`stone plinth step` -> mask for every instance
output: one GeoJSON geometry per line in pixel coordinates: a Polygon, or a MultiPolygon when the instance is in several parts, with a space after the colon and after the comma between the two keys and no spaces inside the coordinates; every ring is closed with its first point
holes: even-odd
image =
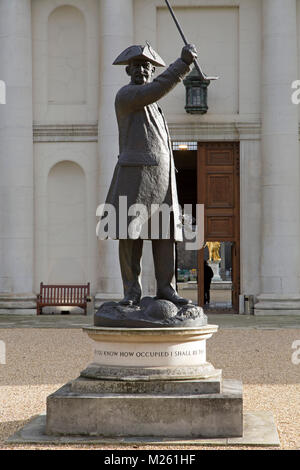
{"type": "Polygon", "coordinates": [[[47,398],[47,413],[46,434],[66,436],[77,435],[112,437],[136,437],[140,436],[180,438],[218,438],[241,437],[243,433],[243,413],[242,386],[241,382],[232,380],[223,380],[221,393],[184,395],[180,394],[146,394],[94,393],[72,392],[70,382],[58,390],[47,398]]]}
{"type": "Polygon", "coordinates": [[[131,394],[161,394],[165,395],[172,394],[182,394],[186,395],[195,394],[204,394],[221,393],[221,382],[222,370],[215,370],[216,376],[212,378],[200,380],[158,380],[138,381],[98,380],[79,377],[71,382],[70,383],[70,391],[77,393],[116,393],[120,394],[124,393],[131,394]]]}
{"type": "Polygon", "coordinates": [[[106,438],[102,436],[51,436],[45,434],[46,419],[46,415],[40,415],[35,417],[6,441],[10,445],[19,444],[61,445],[61,446],[73,444],[77,446],[87,444],[91,445],[124,446],[124,450],[128,446],[136,445],[141,447],[150,445],[163,448],[171,446],[209,446],[213,448],[218,446],[241,447],[280,447],[280,442],[274,419],[272,412],[266,411],[249,411],[244,413],[243,420],[243,436],[239,438],[172,438],[165,436],[161,438],[147,437],[143,436],[126,438],[122,437],[118,437],[106,438]]]}

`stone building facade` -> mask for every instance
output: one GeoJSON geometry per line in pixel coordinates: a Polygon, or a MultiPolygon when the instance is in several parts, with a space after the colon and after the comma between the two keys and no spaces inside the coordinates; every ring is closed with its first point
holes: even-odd
{"type": "MultiPolygon", "coordinates": [[[[114,109],[115,94],[128,80],[123,67],[113,67],[112,62],[121,51],[131,44],[144,44],[147,39],[168,64],[180,55],[182,43],[163,0],[0,0],[0,79],[6,83],[7,103],[0,106],[0,313],[35,313],[35,299],[41,283],[83,283],[89,281],[97,302],[121,297],[122,291],[116,241],[96,241],[96,207],[105,199],[118,153],[118,135],[114,109]]],[[[181,84],[161,102],[174,141],[197,142],[238,142],[240,161],[240,294],[254,294],[256,314],[300,314],[299,110],[291,100],[293,82],[300,77],[300,0],[173,0],[172,4],[190,41],[198,46],[200,62],[207,73],[221,77],[211,84],[208,91],[208,113],[202,116],[185,113],[185,89],[181,84]]],[[[150,256],[145,254],[143,270],[145,292],[154,292],[154,279],[150,256]]]]}

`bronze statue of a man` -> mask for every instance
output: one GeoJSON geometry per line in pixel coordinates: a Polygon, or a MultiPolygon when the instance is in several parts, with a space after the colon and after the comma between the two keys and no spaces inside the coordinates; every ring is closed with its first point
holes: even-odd
{"type": "MultiPolygon", "coordinates": [[[[114,207],[116,212],[116,239],[119,239],[119,258],[124,290],[124,297],[120,304],[125,305],[139,305],[142,293],[140,280],[143,239],[151,239],[157,285],[157,298],[167,300],[180,305],[188,304],[189,300],[180,297],[175,288],[175,241],[182,241],[182,228],[177,193],[174,162],[169,132],[163,113],[157,102],[177,85],[190,70],[190,66],[197,56],[194,45],[187,45],[182,50],[181,56],[161,74],[151,81],[156,66],[166,66],[158,54],[148,44],[144,46],[131,46],[121,53],[115,61],[113,65],[126,65],[126,72],[131,78],[130,83],[119,90],[116,97],[115,106],[119,132],[119,156],[106,201],[114,207]],[[146,216],[141,210],[136,220],[140,229],[137,235],[132,236],[127,229],[125,234],[120,232],[119,219],[121,210],[120,201],[121,196],[127,196],[127,207],[138,205],[147,209],[146,216]],[[153,221],[153,217],[148,218],[154,207],[159,208],[163,205],[168,205],[172,210],[169,220],[169,230],[167,239],[160,226],[155,239],[147,230],[143,232],[144,225],[153,221]]],[[[126,214],[128,228],[134,219],[126,214]]]]}

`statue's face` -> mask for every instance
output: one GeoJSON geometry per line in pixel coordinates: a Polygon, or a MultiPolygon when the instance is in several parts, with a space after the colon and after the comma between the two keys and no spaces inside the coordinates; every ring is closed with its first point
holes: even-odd
{"type": "Polygon", "coordinates": [[[155,68],[150,62],[141,60],[133,60],[127,68],[127,72],[131,77],[131,83],[132,83],[136,85],[142,85],[150,82],[153,74],[155,70],[155,68]]]}

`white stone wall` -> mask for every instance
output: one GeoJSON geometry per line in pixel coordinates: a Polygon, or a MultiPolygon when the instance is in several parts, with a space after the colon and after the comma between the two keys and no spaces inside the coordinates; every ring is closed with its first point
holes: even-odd
{"type": "Polygon", "coordinates": [[[32,49],[31,26],[31,7],[30,0],[19,1],[15,0],[0,0],[0,70],[1,78],[6,84],[6,104],[0,106],[0,309],[5,313],[15,313],[17,309],[33,312],[33,260],[34,252],[33,225],[34,221],[33,202],[32,119],[32,49]]]}
{"type": "Polygon", "coordinates": [[[97,188],[97,143],[67,142],[43,143],[35,143],[34,148],[35,176],[35,202],[36,224],[35,236],[36,244],[35,288],[38,292],[40,282],[67,283],[77,282],[90,281],[92,290],[96,291],[97,242],[95,237],[97,188]],[[59,254],[65,260],[64,267],[59,274],[59,254]],[[56,274],[60,278],[59,281],[54,282],[56,274]],[[63,213],[67,218],[62,220],[63,213]],[[75,273],[74,266],[78,267],[75,273]],[[68,171],[69,175],[64,174],[68,171]]]}
{"type": "MultiPolygon", "coordinates": [[[[209,90],[209,114],[218,115],[234,115],[239,113],[238,87],[239,51],[239,32],[238,28],[239,16],[239,9],[235,7],[216,8],[212,7],[193,7],[174,8],[175,13],[179,19],[183,29],[189,37],[189,41],[199,48],[201,64],[206,73],[222,77],[217,83],[213,83],[209,90]]],[[[182,41],[167,8],[158,8],[156,12],[156,27],[157,48],[167,64],[172,63],[180,54],[182,47],[182,41]]],[[[185,103],[185,91],[183,86],[179,86],[162,100],[162,105],[170,115],[182,116],[185,103]]]]}
{"type": "MultiPolygon", "coordinates": [[[[121,296],[122,290],[116,242],[97,242],[95,235],[97,205],[105,199],[118,153],[118,135],[113,105],[116,91],[129,80],[123,67],[113,67],[112,62],[121,50],[133,43],[144,43],[147,39],[169,64],[180,55],[182,42],[163,0],[21,0],[0,0],[0,80],[5,80],[7,87],[7,105],[0,105],[0,192],[1,243],[0,250],[0,312],[32,311],[32,294],[38,291],[40,281],[75,282],[74,278],[91,281],[93,294],[97,294],[98,301],[121,296]],[[59,229],[64,213],[69,221],[66,231],[59,229]],[[62,270],[58,262],[62,252],[68,255],[62,270]]],[[[290,297],[294,297],[291,308],[297,313],[300,300],[297,262],[300,252],[296,241],[298,230],[290,213],[299,213],[297,164],[298,150],[294,114],[299,121],[299,111],[286,110],[281,98],[288,99],[290,80],[300,79],[300,0],[172,0],[172,4],[189,41],[195,43],[199,51],[199,60],[206,73],[221,77],[208,88],[208,113],[203,116],[185,114],[185,90],[182,84],[161,101],[173,139],[198,141],[219,140],[240,141],[241,261],[241,293],[260,295],[261,311],[272,311],[276,286],[272,284],[272,271],[276,270],[276,252],[268,250],[267,238],[272,224],[272,232],[278,235],[282,271],[276,274],[281,297],[282,313],[290,297]],[[281,216],[269,217],[268,209],[276,211],[276,207],[267,201],[268,183],[274,193],[270,201],[284,198],[285,191],[276,192],[276,180],[271,178],[277,172],[293,182],[296,196],[286,207],[286,232],[279,227],[281,216]],[[289,40],[294,52],[287,54],[281,44],[288,44],[284,26],[296,20],[297,26],[289,40]],[[295,262],[286,263],[289,229],[294,236],[295,262]],[[279,39],[267,53],[262,47],[270,37],[270,31],[277,31],[279,39]],[[280,76],[280,65],[285,63],[286,76],[280,76]],[[290,164],[286,168],[286,147],[290,164]],[[292,133],[293,149],[288,143],[292,133]],[[292,265],[292,277],[286,272],[292,265]],[[275,96],[267,85],[277,90],[275,96]],[[271,74],[267,63],[277,75],[271,74]]],[[[146,245],[143,263],[145,292],[155,292],[151,250],[146,245]]]]}
{"type": "Polygon", "coordinates": [[[245,139],[241,140],[240,149],[240,248],[240,257],[241,261],[240,268],[240,275],[241,293],[248,295],[256,295],[260,293],[261,286],[260,279],[261,241],[261,227],[260,223],[261,219],[261,145],[258,135],[257,140],[253,140],[253,135],[251,139],[245,139]]]}
{"type": "Polygon", "coordinates": [[[256,314],[300,313],[299,275],[300,271],[299,248],[300,229],[299,210],[299,133],[298,110],[291,100],[291,84],[295,79],[298,71],[297,60],[297,13],[295,0],[263,0],[263,20],[262,103],[262,229],[261,233],[262,243],[261,268],[261,293],[258,297],[259,301],[255,308],[256,314]]]}
{"type": "MultiPolygon", "coordinates": [[[[202,117],[189,115],[182,111],[185,104],[185,92],[184,87],[179,86],[168,96],[164,98],[161,102],[169,122],[188,126],[202,123],[221,122],[225,123],[243,119],[259,122],[260,104],[261,43],[261,0],[234,0],[210,1],[200,0],[193,2],[186,0],[173,0],[172,5],[177,16],[189,41],[195,43],[199,51],[199,60],[204,71],[209,75],[216,75],[220,77],[220,81],[211,83],[209,90],[209,109],[208,114],[202,117]]],[[[178,32],[163,1],[157,0],[135,0],[135,43],[142,43],[147,40],[158,49],[167,64],[172,62],[179,56],[183,44],[178,32]]],[[[220,135],[220,141],[224,136],[220,135]]]]}
{"type": "Polygon", "coordinates": [[[34,121],[43,124],[73,124],[96,123],[98,118],[99,51],[99,0],[32,0],[33,55],[33,101],[34,121]],[[74,22],[69,22],[72,17],[74,22]]]}
{"type": "Polygon", "coordinates": [[[90,281],[92,292],[97,292],[97,243],[95,235],[97,198],[97,175],[98,169],[97,136],[99,67],[99,0],[73,0],[69,1],[49,0],[42,1],[32,0],[33,33],[33,107],[34,129],[35,208],[36,212],[35,237],[35,290],[39,291],[39,283],[81,283],[90,281]]]}
{"type": "Polygon", "coordinates": [[[84,171],[78,164],[68,161],[63,161],[56,164],[49,172],[47,184],[47,210],[48,228],[47,232],[48,258],[48,281],[50,284],[61,283],[68,279],[70,283],[83,283],[87,278],[87,271],[86,266],[88,242],[87,237],[87,224],[86,181],[84,171]]]}
{"type": "Polygon", "coordinates": [[[86,104],[87,78],[86,55],[87,40],[86,21],[83,13],[77,8],[70,6],[62,6],[55,9],[48,18],[47,32],[48,52],[47,56],[48,102],[51,105],[86,104]]]}

